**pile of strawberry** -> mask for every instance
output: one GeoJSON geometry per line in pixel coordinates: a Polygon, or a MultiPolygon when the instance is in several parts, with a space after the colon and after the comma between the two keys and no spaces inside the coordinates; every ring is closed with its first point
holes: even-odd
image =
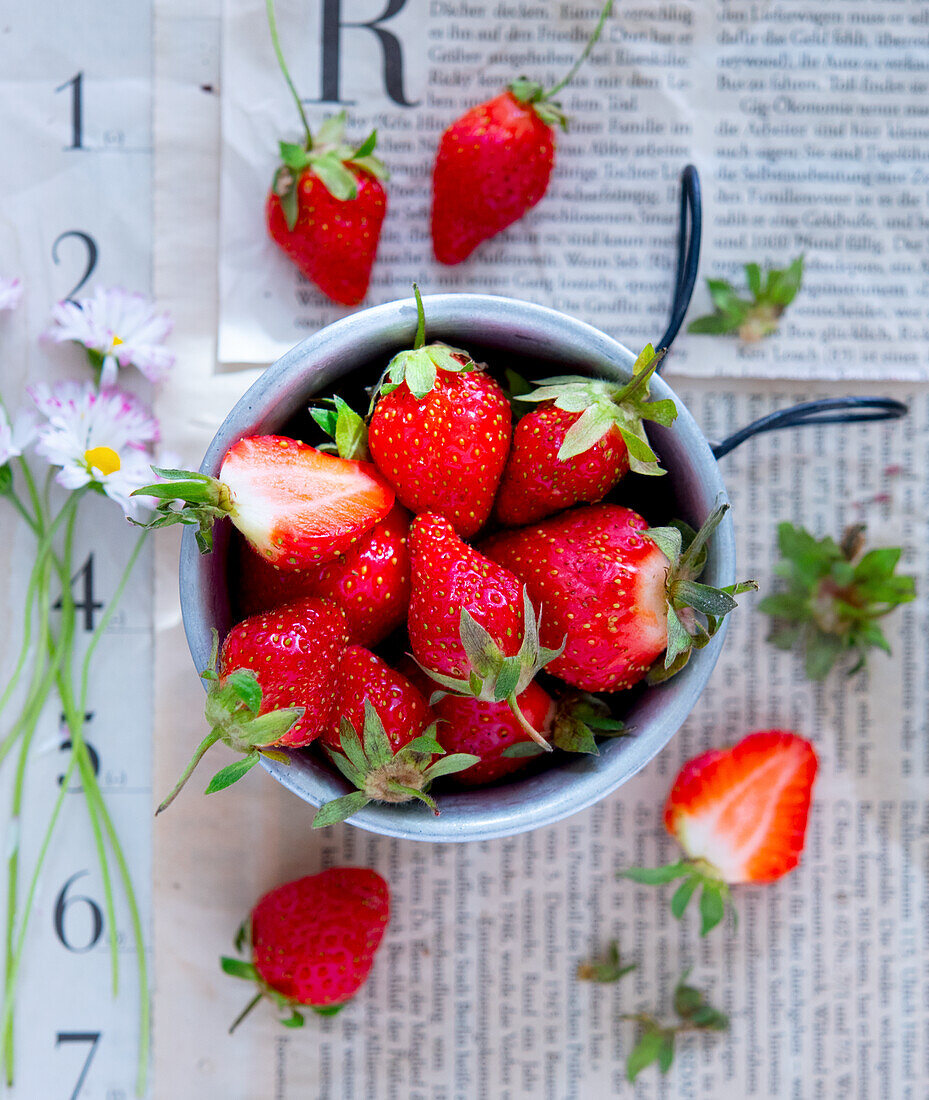
{"type": "Polygon", "coordinates": [[[344,819],[370,802],[421,801],[435,811],[429,785],[442,775],[468,786],[494,782],[529,766],[533,755],[558,750],[598,753],[596,738],[624,732],[601,693],[626,692],[645,679],[660,681],[682,668],[694,646],[704,645],[747,585],[718,590],[697,582],[706,560],[706,543],[725,511],[719,507],[696,534],[682,523],[652,529],[641,515],[606,498],[630,473],[653,476],[663,473],[645,435],[645,421],[668,425],[677,416],[673,401],[649,399],[649,381],[660,359],[646,347],[626,384],[573,375],[550,378],[512,399],[488,370],[463,350],[425,341],[425,312],[417,289],[418,325],[414,346],[393,356],[374,392],[367,422],[337,396],[310,411],[335,442],[316,447],[280,435],[243,438],[226,452],[218,479],[186,471],[158,470],[163,481],[139,491],[162,499],[152,525],[195,524],[203,550],[210,549],[212,522],[227,515],[243,537],[233,548],[230,587],[241,616],[203,675],[210,682],[206,711],[210,731],[166,805],[210,746],[219,740],[243,755],[212,778],[208,792],[230,785],[265,755],[289,761],[283,750],[313,747],[339,769],[353,789],[318,812],[317,826],[344,819]]]}

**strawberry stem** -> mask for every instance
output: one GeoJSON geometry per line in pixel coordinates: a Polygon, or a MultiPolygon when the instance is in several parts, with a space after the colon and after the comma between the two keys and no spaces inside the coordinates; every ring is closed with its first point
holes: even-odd
{"type": "Polygon", "coordinates": [[[545,751],[549,752],[553,751],[553,746],[537,731],[531,726],[522,713],[518,703],[516,694],[514,693],[507,697],[506,701],[512,712],[516,718],[520,726],[534,742],[541,746],[545,751]]]}
{"type": "Polygon", "coordinates": [[[262,999],[264,995],[262,991],[259,991],[239,1014],[229,1027],[228,1032],[230,1036],[262,999]]]}
{"type": "Polygon", "coordinates": [[[266,0],[266,10],[271,39],[281,71],[294,99],[306,136],[305,148],[308,152],[312,147],[312,135],[306,115],[299,95],[290,74],[284,58],[277,29],[274,7],[274,0],[266,0]]]}
{"type": "Polygon", "coordinates": [[[156,810],[156,816],[168,808],[180,792],[204,755],[220,738],[221,734],[219,730],[212,730],[201,742],[177,783],[170,793],[162,802],[156,810]]]}
{"type": "Polygon", "coordinates": [[[425,346],[425,317],[422,299],[418,285],[414,282],[413,289],[417,307],[417,327],[413,346],[413,350],[418,350],[425,346]]]}
{"type": "MultiPolygon", "coordinates": [[[[597,24],[583,51],[565,77],[541,97],[541,101],[549,100],[570,83],[590,54],[600,37],[606,20],[611,13],[613,0],[606,0],[597,24]]],[[[268,0],[269,5],[272,0],[268,0]]]]}

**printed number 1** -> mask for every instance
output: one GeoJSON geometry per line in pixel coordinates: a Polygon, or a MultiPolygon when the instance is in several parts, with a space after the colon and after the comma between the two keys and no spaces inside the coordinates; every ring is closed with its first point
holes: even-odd
{"type": "Polygon", "coordinates": [[[83,72],[79,71],[76,75],[55,89],[56,93],[61,92],[70,87],[72,90],[71,101],[72,144],[65,149],[72,150],[83,149],[82,141],[83,131],[83,115],[82,90],[83,72]]]}
{"type": "Polygon", "coordinates": [[[96,1052],[96,1048],[101,1036],[101,1032],[59,1032],[56,1036],[56,1048],[65,1043],[90,1043],[91,1045],[71,1096],[69,1100],[77,1100],[81,1091],[85,1078],[96,1052]]]}

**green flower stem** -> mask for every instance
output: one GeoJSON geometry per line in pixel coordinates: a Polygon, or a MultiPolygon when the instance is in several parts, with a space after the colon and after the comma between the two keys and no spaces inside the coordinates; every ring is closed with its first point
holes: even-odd
{"type": "Polygon", "coordinates": [[[267,17],[271,39],[279,66],[294,100],[305,132],[306,140],[305,148],[308,150],[312,148],[312,133],[299,95],[292,79],[285,61],[278,33],[274,8],[274,0],[266,0],[266,7],[267,17]]]}
{"type": "MultiPolygon", "coordinates": [[[[50,565],[47,556],[43,556],[38,577],[30,578],[38,597],[40,620],[40,637],[30,690],[23,717],[3,744],[12,746],[16,739],[21,740],[14,783],[11,811],[12,844],[7,861],[7,898],[5,936],[5,973],[10,973],[13,964],[20,856],[20,824],[25,785],[26,767],[33,738],[48,690],[44,656],[49,638],[49,618],[48,613],[50,565]],[[44,694],[39,690],[46,684],[44,694]]],[[[12,1076],[14,1045],[13,1015],[3,1035],[4,1059],[8,1068],[8,1076],[12,1076]]]]}

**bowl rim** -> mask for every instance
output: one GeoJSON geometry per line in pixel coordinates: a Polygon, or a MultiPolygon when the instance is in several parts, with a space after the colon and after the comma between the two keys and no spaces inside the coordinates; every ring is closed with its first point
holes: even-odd
{"type": "MultiPolygon", "coordinates": [[[[706,647],[695,651],[686,669],[667,684],[647,690],[667,692],[668,704],[646,729],[623,741],[622,752],[614,751],[618,741],[606,744],[600,756],[568,759],[540,775],[567,774],[572,782],[552,787],[543,798],[532,798],[533,775],[493,787],[443,794],[439,818],[422,806],[370,804],[349,818],[348,823],[383,836],[443,843],[502,838],[554,823],[590,807],[624,784],[659,754],[687,718],[708,682],[723,645],[728,619],[706,647]],[[529,787],[525,801],[516,797],[521,787],[529,787]],[[489,795],[492,806],[478,811],[489,795]]],[[[215,477],[225,451],[237,440],[269,419],[268,409],[293,398],[293,384],[313,364],[355,347],[386,341],[388,335],[415,331],[416,312],[414,300],[407,298],[368,308],[343,318],[305,338],[268,367],[237,402],[216,432],[199,469],[215,477]]],[[[570,345],[607,371],[630,371],[635,357],[627,347],[594,327],[549,307],[497,295],[452,293],[423,296],[429,332],[459,332],[457,339],[493,344],[494,334],[506,332],[509,339],[538,340],[570,345]]],[[[210,646],[211,602],[202,582],[205,572],[191,527],[182,536],[179,578],[182,615],[188,643],[197,670],[206,666],[210,646]]],[[[729,499],[709,443],[686,406],[662,378],[653,377],[652,395],[673,398],[679,411],[671,433],[683,437],[700,480],[705,508],[729,499]]],[[[309,762],[298,768],[261,757],[261,765],[286,788],[314,807],[346,793],[344,781],[309,762]]],[[[727,514],[714,536],[714,548],[723,576],[714,579],[721,586],[735,581],[735,542],[731,514],[727,514]]],[[[304,390],[300,402],[311,396],[304,390]]]]}

